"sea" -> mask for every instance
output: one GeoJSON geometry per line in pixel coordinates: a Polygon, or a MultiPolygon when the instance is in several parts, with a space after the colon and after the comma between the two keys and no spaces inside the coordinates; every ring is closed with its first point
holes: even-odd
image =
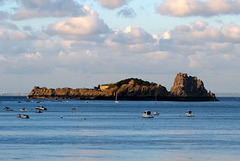
{"type": "Polygon", "coordinates": [[[16,161],[20,160],[29,161],[227,161],[240,161],[240,98],[237,97],[217,98],[221,101],[215,102],[176,102],[154,101],[120,101],[116,104],[115,101],[77,100],[28,99],[25,97],[12,97],[0,97],[0,161],[16,161]],[[142,118],[141,115],[145,110],[158,111],[160,115],[155,115],[154,118],[142,118]],[[42,113],[35,113],[37,106],[43,106],[48,109],[42,113]],[[25,114],[29,116],[29,119],[22,119],[17,117],[18,114],[25,114]],[[186,117],[185,112],[191,110],[195,117],[186,117]],[[19,112],[22,107],[26,108],[28,112],[19,112]],[[9,107],[15,111],[7,111],[2,108],[9,107]],[[77,111],[73,111],[74,107],[77,111]]]}

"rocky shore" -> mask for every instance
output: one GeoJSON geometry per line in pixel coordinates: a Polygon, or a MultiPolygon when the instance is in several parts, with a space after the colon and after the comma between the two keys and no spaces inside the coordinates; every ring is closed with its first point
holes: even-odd
{"type": "Polygon", "coordinates": [[[174,80],[174,84],[170,91],[169,91],[163,86],[159,84],[153,83],[139,79],[135,78],[131,78],[119,81],[119,82],[100,85],[91,89],[81,88],[77,89],[65,88],[49,89],[45,87],[39,88],[41,87],[35,86],[31,91],[28,96],[29,99],[35,98],[36,99],[70,99],[93,100],[113,100],[117,98],[119,100],[147,100],[170,101],[217,101],[215,95],[210,91],[206,90],[202,81],[196,77],[189,76],[185,73],[179,73],[174,80]]]}

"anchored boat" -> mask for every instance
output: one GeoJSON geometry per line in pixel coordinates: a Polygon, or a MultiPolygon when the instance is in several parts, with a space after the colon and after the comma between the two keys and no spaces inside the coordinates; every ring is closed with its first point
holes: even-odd
{"type": "Polygon", "coordinates": [[[144,111],[144,113],[142,113],[142,117],[145,118],[154,118],[154,116],[153,116],[151,111],[144,111]]]}

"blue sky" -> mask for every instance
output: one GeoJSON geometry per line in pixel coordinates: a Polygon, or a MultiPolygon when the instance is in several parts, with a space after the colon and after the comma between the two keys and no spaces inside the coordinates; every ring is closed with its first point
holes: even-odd
{"type": "Polygon", "coordinates": [[[239,93],[240,67],[240,0],[147,0],[77,0],[0,0],[0,91],[13,92],[29,92],[36,85],[42,87],[54,88],[61,87],[81,88],[86,87],[91,88],[100,84],[117,81],[131,77],[135,77],[152,82],[158,83],[170,89],[177,73],[184,72],[203,80],[206,88],[216,93],[239,93]]]}

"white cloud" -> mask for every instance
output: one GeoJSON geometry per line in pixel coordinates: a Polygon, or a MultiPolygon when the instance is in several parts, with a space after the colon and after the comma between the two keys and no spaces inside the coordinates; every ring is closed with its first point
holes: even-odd
{"type": "Polygon", "coordinates": [[[221,32],[228,41],[240,42],[240,26],[238,26],[234,24],[225,24],[227,25],[223,25],[221,29],[221,32]]]}
{"type": "Polygon", "coordinates": [[[153,36],[148,33],[140,27],[137,27],[127,26],[123,32],[124,35],[123,35],[128,44],[137,43],[150,43],[148,42],[154,43],[156,41],[153,37],[153,36]]]}
{"type": "Polygon", "coordinates": [[[126,4],[128,4],[126,3],[130,0],[96,0],[99,1],[100,4],[104,7],[109,9],[113,9],[118,8],[126,4]]]}
{"type": "Polygon", "coordinates": [[[88,36],[100,34],[104,34],[109,32],[109,28],[108,27],[104,22],[105,21],[101,20],[96,12],[85,6],[85,9],[88,10],[88,15],[81,17],[70,17],[65,19],[65,20],[57,22],[57,23],[48,27],[49,32],[52,32],[61,36],[66,37],[73,39],[83,38],[82,37],[82,35],[85,39],[87,35],[88,36]]]}
{"type": "Polygon", "coordinates": [[[163,2],[159,7],[158,9],[157,9],[159,13],[165,15],[169,15],[178,17],[191,16],[205,16],[205,17],[217,15],[230,14],[240,14],[240,1],[238,0],[208,0],[204,1],[200,0],[163,0],[163,2]]]}
{"type": "Polygon", "coordinates": [[[24,40],[28,38],[28,36],[25,32],[19,31],[14,31],[10,32],[4,29],[1,29],[0,27],[0,40],[24,40]]]}

